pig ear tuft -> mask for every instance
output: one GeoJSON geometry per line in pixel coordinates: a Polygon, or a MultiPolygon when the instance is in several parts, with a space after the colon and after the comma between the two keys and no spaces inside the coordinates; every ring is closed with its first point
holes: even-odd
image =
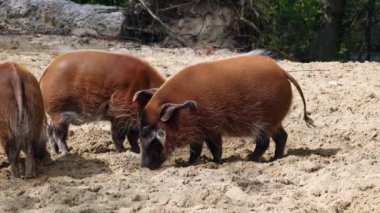
{"type": "Polygon", "coordinates": [[[197,111],[198,109],[197,103],[194,101],[185,101],[185,102],[181,104],[167,103],[162,105],[161,107],[160,118],[162,122],[167,122],[172,116],[175,111],[180,110],[186,108],[192,111],[197,111]]]}
{"type": "Polygon", "coordinates": [[[145,106],[154,94],[158,89],[159,88],[154,88],[150,89],[137,91],[134,95],[132,100],[133,102],[137,102],[141,107],[145,107],[145,106]]]}

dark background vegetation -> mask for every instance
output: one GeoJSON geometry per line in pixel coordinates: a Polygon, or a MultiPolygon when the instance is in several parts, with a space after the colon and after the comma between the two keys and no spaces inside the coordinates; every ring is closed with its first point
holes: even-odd
{"type": "Polygon", "coordinates": [[[130,0],[71,0],[71,1],[82,4],[100,4],[110,6],[127,6],[129,1],[130,0]]]}
{"type": "MultiPolygon", "coordinates": [[[[178,0],[174,1],[144,0],[148,8],[161,20],[166,20],[170,17],[177,18],[167,11],[179,8],[189,4],[200,4],[207,1],[206,7],[216,7],[223,5],[234,9],[236,22],[232,25],[231,30],[237,43],[237,49],[246,51],[255,48],[263,48],[271,50],[285,58],[302,61],[321,60],[321,61],[338,60],[344,61],[349,60],[380,60],[380,1],[372,0],[239,0],[219,0],[178,0]]],[[[175,32],[167,29],[146,11],[142,16],[135,17],[134,22],[145,29],[138,32],[151,35],[144,41],[142,34],[135,35],[134,39],[142,39],[144,44],[149,40],[153,42],[158,42],[164,39],[166,34],[170,37],[176,37],[175,32]],[[154,23],[165,30],[159,32],[152,29],[154,23]],[[152,33],[148,34],[150,28],[152,33]]],[[[74,2],[96,4],[115,5],[130,11],[135,9],[136,3],[141,4],[140,0],[73,0],[74,2]]],[[[176,38],[182,46],[187,46],[185,41],[178,37],[176,38]]]]}

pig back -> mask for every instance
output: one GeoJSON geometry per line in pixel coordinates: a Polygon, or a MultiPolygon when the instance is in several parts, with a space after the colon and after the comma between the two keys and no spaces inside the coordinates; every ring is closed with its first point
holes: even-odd
{"type": "MultiPolygon", "coordinates": [[[[186,68],[166,82],[155,96],[163,103],[171,102],[174,103],[181,103],[188,100],[193,100],[197,102],[198,109],[198,113],[195,114],[198,124],[204,129],[216,129],[224,134],[234,136],[250,136],[253,132],[262,131],[269,131],[281,122],[287,113],[289,109],[292,97],[291,88],[290,84],[286,78],[282,69],[272,59],[262,56],[243,56],[219,61],[199,64],[186,68]]],[[[186,112],[179,112],[186,116],[186,112]]]]}

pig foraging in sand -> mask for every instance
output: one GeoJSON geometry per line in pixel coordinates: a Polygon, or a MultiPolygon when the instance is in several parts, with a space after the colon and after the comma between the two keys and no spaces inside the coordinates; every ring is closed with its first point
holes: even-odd
{"type": "Polygon", "coordinates": [[[105,120],[111,122],[111,129],[112,139],[118,152],[125,150],[123,144],[126,135],[127,136],[132,152],[140,153],[140,148],[138,142],[139,133],[136,121],[138,106],[132,102],[132,98],[136,91],[158,87],[164,82],[164,78],[148,63],[136,57],[125,54],[91,50],[83,50],[65,53],[55,58],[46,69],[40,81],[41,88],[46,111],[50,117],[50,119],[48,131],[53,152],[57,153],[58,149],[65,154],[69,151],[66,142],[68,135],[69,124],[78,125],[98,120],[105,120]]]}
{"type": "Polygon", "coordinates": [[[155,93],[143,90],[136,93],[133,100],[145,108],[139,116],[141,133],[140,138],[142,150],[141,161],[141,166],[155,169],[159,167],[175,149],[186,145],[190,145],[190,154],[189,163],[195,163],[200,156],[204,140],[210,150],[216,163],[221,163],[222,149],[222,136],[234,136],[238,137],[253,136],[256,140],[256,148],[250,156],[251,160],[258,161],[268,148],[271,136],[276,144],[274,159],[283,158],[287,134],[283,127],[282,122],[289,110],[292,98],[291,83],[294,84],[302,98],[304,109],[304,119],[309,126],[313,124],[306,111],[306,103],[301,88],[295,79],[286,72],[270,57],[259,55],[243,55],[222,60],[201,63],[187,67],[167,80],[155,93]]]}

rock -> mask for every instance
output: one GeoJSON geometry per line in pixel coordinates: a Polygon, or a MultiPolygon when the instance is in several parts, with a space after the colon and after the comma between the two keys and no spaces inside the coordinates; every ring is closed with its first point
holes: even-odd
{"type": "Polygon", "coordinates": [[[124,18],[124,14],[115,7],[96,5],[83,5],[77,4],[68,0],[10,0],[8,1],[0,1],[0,26],[5,29],[4,32],[8,31],[22,33],[64,34],[85,35],[100,36],[115,37],[119,36],[124,18]]]}
{"type": "Polygon", "coordinates": [[[370,138],[371,140],[375,140],[376,139],[378,135],[377,131],[375,131],[371,134],[370,138]]]}
{"type": "Polygon", "coordinates": [[[132,201],[141,201],[142,199],[142,197],[138,194],[136,194],[132,199],[132,201]]]}
{"type": "Polygon", "coordinates": [[[102,188],[99,186],[92,186],[88,188],[88,191],[92,192],[96,192],[94,193],[98,192],[100,192],[98,191],[102,188]]]}
{"type": "Polygon", "coordinates": [[[86,28],[78,28],[73,30],[72,29],[71,34],[78,36],[96,36],[97,34],[97,32],[95,30],[86,28]]]}
{"type": "MultiPolygon", "coordinates": [[[[170,48],[182,46],[184,42],[187,46],[200,50],[200,54],[210,55],[215,53],[214,48],[219,47],[227,48],[242,47],[235,38],[237,33],[234,29],[239,29],[239,23],[234,5],[238,5],[238,3],[229,3],[227,4],[216,1],[199,1],[189,2],[178,7],[174,10],[166,8],[174,8],[175,3],[168,1],[158,1],[157,7],[152,5],[147,5],[154,11],[159,10],[160,19],[178,36],[165,36],[167,33],[165,28],[151,17],[146,15],[141,4],[135,4],[133,9],[134,13],[128,14],[128,18],[124,24],[121,34],[122,37],[133,38],[143,43],[156,42],[161,42],[162,47],[170,48]]],[[[148,3],[153,1],[144,1],[148,3]]]]}
{"type": "Polygon", "coordinates": [[[241,190],[239,187],[233,186],[226,192],[226,196],[233,200],[244,201],[251,201],[251,200],[248,194],[241,190]]]}
{"type": "Polygon", "coordinates": [[[335,87],[340,86],[342,86],[342,84],[336,81],[332,80],[333,81],[329,81],[328,84],[335,87]]]}

